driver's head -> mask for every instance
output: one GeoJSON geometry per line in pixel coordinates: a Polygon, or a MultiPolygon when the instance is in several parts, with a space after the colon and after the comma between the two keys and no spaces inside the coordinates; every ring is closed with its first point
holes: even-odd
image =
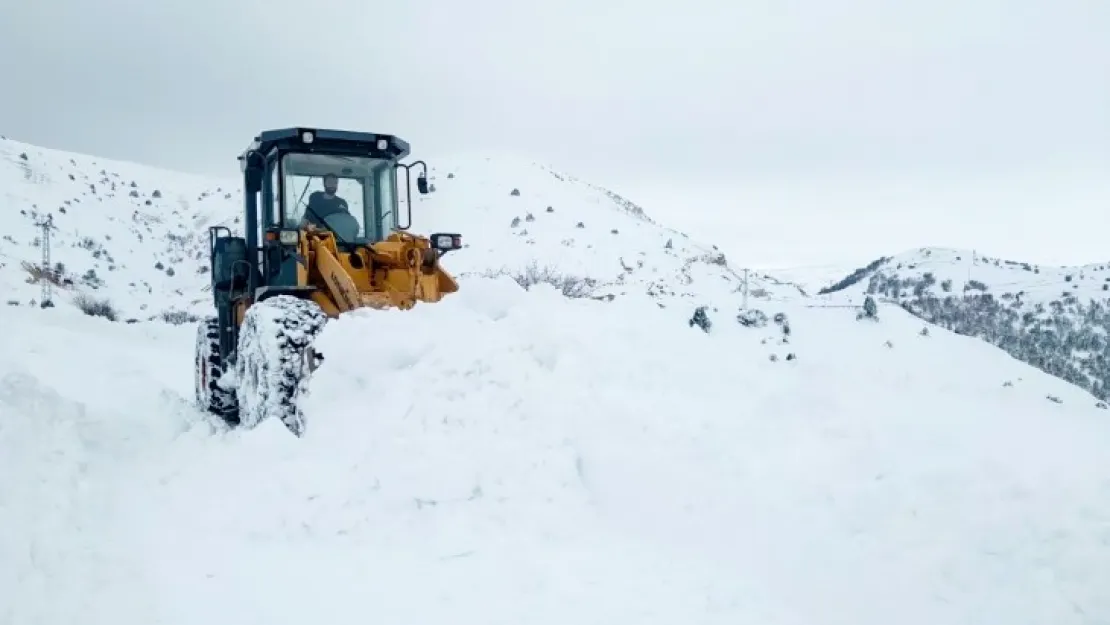
{"type": "Polygon", "coordinates": [[[328,174],[324,176],[323,181],[325,190],[328,195],[333,195],[336,193],[338,184],[338,177],[334,174],[328,174]]]}

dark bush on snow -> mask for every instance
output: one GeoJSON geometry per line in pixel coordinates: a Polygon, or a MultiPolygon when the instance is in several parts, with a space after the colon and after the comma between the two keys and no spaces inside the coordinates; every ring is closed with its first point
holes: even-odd
{"type": "Polygon", "coordinates": [[[115,322],[118,318],[118,314],[108,299],[97,299],[85,294],[79,294],[73,299],[74,303],[81,311],[90,316],[102,317],[115,322]]]}
{"type": "Polygon", "coordinates": [[[597,280],[576,276],[563,273],[549,266],[540,267],[534,262],[524,268],[517,270],[504,269],[487,271],[481,275],[488,278],[509,276],[519,285],[526,290],[537,284],[549,284],[558,289],[564,296],[575,299],[592,297],[597,287],[597,280]]]}
{"type": "Polygon", "coordinates": [[[747,327],[764,327],[768,322],[768,316],[760,310],[756,309],[750,309],[748,310],[741,310],[737,316],[738,323],[747,327]]]}
{"type": "Polygon", "coordinates": [[[175,325],[182,325],[188,323],[194,323],[199,321],[199,317],[186,311],[176,310],[167,310],[160,313],[159,318],[164,322],[175,325]]]}
{"type": "Polygon", "coordinates": [[[701,306],[696,309],[692,317],[689,321],[689,326],[692,327],[697,326],[707,333],[709,332],[712,326],[712,322],[708,317],[705,306],[701,306]]]}

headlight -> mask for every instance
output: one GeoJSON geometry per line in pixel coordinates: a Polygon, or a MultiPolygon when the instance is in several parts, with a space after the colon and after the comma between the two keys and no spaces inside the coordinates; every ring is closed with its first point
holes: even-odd
{"type": "Polygon", "coordinates": [[[456,234],[432,234],[431,239],[432,247],[441,251],[448,251],[462,249],[461,236],[456,234]]]}
{"type": "Polygon", "coordinates": [[[387,150],[389,146],[389,143],[387,139],[378,139],[376,144],[378,150],[383,151],[387,150]]]}
{"type": "Polygon", "coordinates": [[[301,137],[303,143],[309,144],[313,143],[314,139],[314,132],[310,130],[304,130],[301,137]]]}
{"type": "Polygon", "coordinates": [[[282,245],[291,246],[298,244],[299,240],[299,231],[295,230],[281,230],[279,236],[279,240],[282,245]]]}

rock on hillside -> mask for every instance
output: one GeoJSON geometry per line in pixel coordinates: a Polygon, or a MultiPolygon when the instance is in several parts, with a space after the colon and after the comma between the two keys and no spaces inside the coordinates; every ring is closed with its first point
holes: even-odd
{"type": "Polygon", "coordinates": [[[1110,331],[1110,262],[1073,267],[1052,267],[980,255],[972,251],[941,248],[923,248],[887,258],[880,258],[819,292],[823,296],[860,303],[866,295],[892,301],[921,318],[964,335],[979,337],[1002,349],[1014,357],[1086,389],[1101,400],[1110,399],[1110,362],[1107,357],[1110,331]]]}

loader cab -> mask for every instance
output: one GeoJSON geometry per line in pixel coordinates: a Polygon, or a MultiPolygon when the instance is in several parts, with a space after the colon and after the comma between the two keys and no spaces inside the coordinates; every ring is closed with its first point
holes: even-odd
{"type": "MultiPolygon", "coordinates": [[[[396,136],[374,133],[297,127],[260,132],[238,158],[243,179],[242,236],[237,236],[226,226],[209,227],[209,248],[211,267],[211,290],[218,318],[220,359],[233,358],[239,326],[247,306],[281,293],[304,297],[314,288],[299,283],[298,266],[305,267],[298,249],[301,224],[309,210],[309,199],[314,191],[322,190],[324,177],[334,173],[339,182],[336,194],[345,200],[350,216],[323,217],[324,224],[337,235],[340,246],[364,245],[385,239],[393,230],[407,230],[411,225],[411,168],[418,167],[417,189],[422,195],[429,192],[426,164],[419,160],[405,165],[399,161],[409,154],[409,144],[396,136]],[[405,213],[398,211],[402,183],[405,196],[405,213]]],[[[440,235],[457,242],[451,235],[440,235]]]]}
{"type": "Polygon", "coordinates": [[[398,137],[378,133],[306,128],[290,128],[260,132],[238,158],[243,178],[243,237],[235,237],[225,226],[210,227],[210,251],[212,267],[212,288],[216,306],[221,312],[221,325],[227,327],[226,310],[236,301],[258,301],[276,293],[295,293],[306,288],[298,285],[298,231],[309,210],[311,193],[322,190],[324,177],[333,173],[339,180],[337,195],[345,200],[350,216],[316,219],[336,234],[340,245],[346,247],[381,241],[394,231],[411,227],[411,167],[420,167],[417,185],[419,193],[428,193],[427,167],[421,160],[406,165],[399,161],[409,154],[409,145],[398,137]],[[407,201],[404,213],[399,212],[401,184],[407,201]]]}
{"type": "Polygon", "coordinates": [[[427,192],[426,167],[422,161],[407,165],[399,161],[410,152],[408,144],[395,136],[358,132],[300,128],[262,132],[241,157],[245,176],[246,201],[245,228],[248,248],[260,251],[256,266],[260,273],[251,290],[258,298],[274,292],[295,290],[298,286],[297,232],[309,223],[335,233],[339,247],[349,249],[383,240],[396,230],[406,230],[411,224],[411,201],[407,201],[404,213],[399,212],[401,184],[407,200],[411,199],[411,166],[422,166],[417,186],[421,193],[427,192]],[[337,212],[321,211],[312,194],[324,191],[324,179],[334,175],[339,180],[335,194],[345,202],[346,210],[337,212]]]}
{"type": "Polygon", "coordinates": [[[366,244],[383,240],[399,226],[396,161],[390,158],[290,152],[282,155],[279,167],[271,169],[271,186],[278,190],[270,217],[270,223],[280,224],[281,229],[298,229],[309,223],[332,230],[340,244],[366,244]],[[331,175],[336,181],[333,200],[325,194],[325,179],[331,175]],[[346,210],[339,208],[340,199],[346,210]]]}

